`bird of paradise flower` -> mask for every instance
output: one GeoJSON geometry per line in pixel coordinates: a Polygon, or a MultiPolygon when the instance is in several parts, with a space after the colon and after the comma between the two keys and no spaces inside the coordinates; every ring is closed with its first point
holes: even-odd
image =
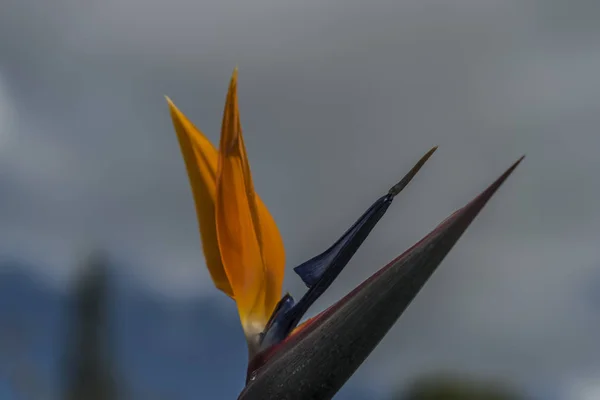
{"type": "Polygon", "coordinates": [[[247,386],[239,398],[330,398],[365,359],[406,307],[464,231],[493,194],[516,167],[523,157],[514,164],[481,195],[447,219],[431,233],[336,304],[303,325],[297,326],[308,309],[331,284],[344,268],[392,203],[393,199],[402,191],[436,150],[437,146],[428,151],[405,176],[386,193],[377,199],[353,225],[327,250],[293,269],[309,289],[297,303],[288,292],[282,297],[282,288],[285,266],[285,250],[277,225],[261,199],[255,192],[240,121],[237,93],[237,67],[230,81],[223,117],[218,151],[204,135],[167,97],[172,119],[186,167],[195,203],[205,261],[215,286],[235,301],[248,346],[249,358],[247,386]],[[401,301],[390,305],[384,304],[386,289],[373,289],[386,279],[403,287],[392,293],[402,293],[401,301]],[[309,354],[320,346],[333,352],[338,359],[329,357],[330,367],[309,354]],[[355,311],[361,307],[351,306],[360,295],[364,297],[362,304],[370,305],[361,315],[355,311]],[[365,312],[375,316],[378,324],[364,328],[365,312]],[[272,382],[285,371],[297,376],[290,381],[289,374],[281,381],[272,382]],[[340,345],[341,335],[348,340],[349,346],[340,345]],[[345,351],[352,355],[351,360],[343,360],[345,351]],[[263,368],[267,362],[281,367],[263,368]],[[265,378],[254,382],[261,370],[265,378]],[[295,352],[298,348],[305,348],[303,355],[295,352]],[[315,367],[312,372],[305,368],[312,363],[315,367]],[[324,377],[314,370],[329,373],[324,377]],[[323,330],[328,323],[334,327],[323,330]],[[373,293],[376,300],[368,300],[373,293]],[[335,326],[336,316],[341,322],[335,326]],[[399,265],[405,265],[399,273],[399,265]],[[383,318],[388,314],[394,318],[383,318]]]}

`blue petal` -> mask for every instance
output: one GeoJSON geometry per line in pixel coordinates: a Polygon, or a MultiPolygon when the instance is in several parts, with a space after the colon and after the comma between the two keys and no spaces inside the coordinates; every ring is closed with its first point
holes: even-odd
{"type": "Polygon", "coordinates": [[[334,277],[338,275],[369,234],[379,220],[385,213],[395,196],[399,194],[414,177],[430,157],[436,151],[437,146],[427,152],[407,174],[395,185],[391,188],[386,195],[379,198],[333,245],[321,254],[312,258],[293,269],[310,289],[317,284],[323,277],[327,271],[335,266],[338,270],[334,277]]]}
{"type": "Polygon", "coordinates": [[[261,349],[264,349],[285,339],[298,324],[308,309],[325,291],[333,282],[347,264],[388,209],[396,195],[400,193],[412,179],[437,148],[434,147],[422,157],[403,179],[391,188],[387,194],[377,199],[357,221],[329,248],[321,254],[294,268],[295,271],[309,288],[303,297],[295,305],[293,298],[288,294],[278,303],[265,329],[261,335],[261,349]]]}
{"type": "Polygon", "coordinates": [[[339,239],[328,249],[322,253],[294,268],[295,271],[309,288],[315,285],[323,276],[326,271],[333,263],[336,257],[340,255],[348,246],[353,247],[357,249],[366,237],[360,238],[357,236],[361,230],[369,221],[369,219],[376,215],[384,203],[386,203],[388,196],[383,196],[374,204],[345,232],[343,236],[339,239]]]}
{"type": "Polygon", "coordinates": [[[347,264],[371,231],[384,214],[394,198],[394,194],[387,194],[376,201],[335,244],[322,254],[304,263],[295,269],[303,278],[304,282],[309,285],[309,289],[296,305],[293,299],[288,293],[283,297],[276,307],[265,329],[261,335],[260,350],[265,349],[284,340],[298,324],[310,306],[323,294],[347,264]]]}
{"type": "Polygon", "coordinates": [[[290,331],[287,321],[290,317],[290,312],[293,308],[295,304],[293,297],[288,292],[286,295],[279,301],[270,318],[260,338],[260,350],[263,350],[285,339],[290,331]]]}

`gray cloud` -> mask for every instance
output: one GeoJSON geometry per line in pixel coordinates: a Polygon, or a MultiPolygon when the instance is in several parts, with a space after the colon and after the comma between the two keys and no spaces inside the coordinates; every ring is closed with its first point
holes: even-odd
{"type": "MultiPolygon", "coordinates": [[[[329,2],[165,2],[129,0],[84,3],[62,0],[43,6],[31,0],[10,0],[0,16],[0,103],[1,107],[0,186],[5,194],[0,203],[2,250],[44,260],[47,275],[67,277],[73,267],[70,257],[78,248],[98,241],[137,261],[130,271],[161,291],[180,294],[214,293],[203,264],[191,196],[164,100],[167,93],[216,144],[228,75],[239,64],[242,120],[256,185],[275,217],[286,242],[290,268],[328,245],[381,193],[398,178],[434,143],[441,148],[393,207],[318,308],[325,307],[422,236],[455,209],[463,205],[523,152],[529,157],[484,212],[359,375],[388,382],[438,367],[498,375],[514,380],[567,381],[582,371],[600,371],[600,357],[593,343],[600,333],[599,313],[585,300],[582,288],[590,278],[598,279],[598,167],[600,84],[596,74],[600,66],[600,10],[587,1],[556,2],[479,1],[329,2]]],[[[300,295],[300,282],[289,272],[285,285],[300,295]]]]}

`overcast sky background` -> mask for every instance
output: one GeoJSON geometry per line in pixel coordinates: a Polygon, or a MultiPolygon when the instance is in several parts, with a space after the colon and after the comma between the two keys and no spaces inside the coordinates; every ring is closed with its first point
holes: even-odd
{"type": "Polygon", "coordinates": [[[167,296],[209,296],[228,301],[213,288],[203,262],[191,193],[164,97],[168,95],[216,144],[229,76],[237,64],[242,124],[257,189],[274,216],[285,240],[289,267],[285,287],[298,296],[304,289],[290,268],[330,245],[372,202],[409,169],[430,146],[440,145],[438,152],[395,203],[313,314],[340,297],[414,242],[485,187],[522,154],[528,155],[358,374],[371,385],[390,385],[423,371],[449,369],[506,379],[516,384],[548,384],[572,394],[600,381],[600,207],[600,129],[600,3],[592,0],[536,0],[268,1],[105,0],[84,2],[72,0],[2,0],[0,18],[0,253],[28,258],[48,280],[60,286],[71,276],[79,255],[100,244],[131,263],[130,274],[167,296]]]}

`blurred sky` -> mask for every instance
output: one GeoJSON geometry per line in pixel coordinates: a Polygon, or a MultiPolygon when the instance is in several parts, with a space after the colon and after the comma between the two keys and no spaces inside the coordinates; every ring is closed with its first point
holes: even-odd
{"type": "Polygon", "coordinates": [[[80,253],[99,245],[130,261],[126,272],[161,295],[187,298],[202,296],[228,301],[212,287],[202,256],[191,193],[163,94],[168,96],[217,144],[227,84],[234,66],[240,66],[239,89],[242,122],[256,187],[277,221],[285,241],[289,268],[285,288],[300,296],[304,288],[290,268],[330,245],[370,203],[406,172],[427,149],[436,144],[441,148],[398,200],[312,314],[327,306],[421,237],[454,210],[466,203],[523,153],[527,158],[457,245],[403,317],[361,369],[356,379],[386,387],[428,370],[448,369],[505,379],[516,384],[550,386],[572,398],[586,400],[600,380],[600,220],[598,171],[600,167],[600,2],[592,0],[418,0],[242,1],[134,0],[76,1],[3,0],[0,15],[0,226],[0,253],[26,258],[45,279],[60,287],[71,277],[80,253]]]}

